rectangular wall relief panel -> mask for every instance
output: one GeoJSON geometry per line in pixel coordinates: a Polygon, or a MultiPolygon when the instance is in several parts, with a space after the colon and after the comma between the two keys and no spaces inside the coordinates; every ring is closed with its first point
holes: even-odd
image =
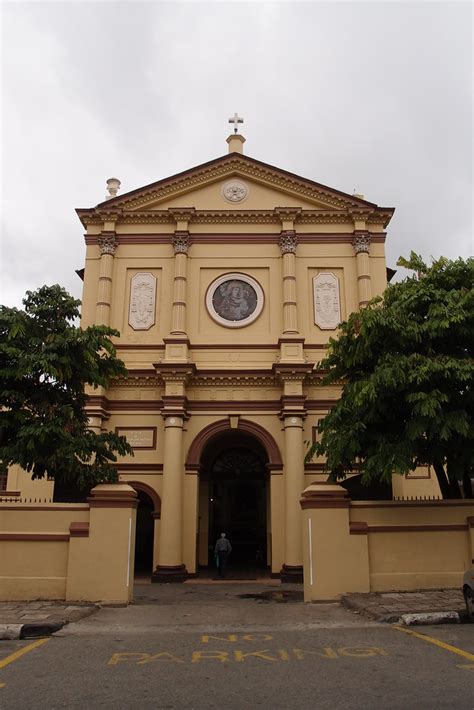
{"type": "Polygon", "coordinates": [[[326,271],[320,271],[313,279],[314,320],[315,324],[321,329],[326,330],[331,330],[336,329],[341,320],[340,292],[338,279],[332,272],[326,271]]]}
{"type": "Polygon", "coordinates": [[[155,324],[156,298],[156,278],[152,273],[146,272],[139,272],[134,275],[131,280],[130,295],[129,318],[129,325],[135,330],[147,330],[155,324]]]}

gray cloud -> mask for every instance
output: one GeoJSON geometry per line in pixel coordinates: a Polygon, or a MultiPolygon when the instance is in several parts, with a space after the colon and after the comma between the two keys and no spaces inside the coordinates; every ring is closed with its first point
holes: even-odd
{"type": "Polygon", "coordinates": [[[2,303],[19,306],[23,293],[44,283],[60,282],[78,297],[82,287],[73,270],[83,265],[85,249],[74,207],[92,206],[104,198],[105,179],[114,174],[122,180],[122,191],[132,189],[226,153],[227,117],[237,110],[245,117],[246,154],[350,193],[355,189],[379,204],[398,208],[389,230],[386,261],[393,266],[397,256],[413,249],[425,255],[467,256],[472,250],[472,10],[470,3],[36,3],[18,3],[3,5],[2,112],[2,303]]]}

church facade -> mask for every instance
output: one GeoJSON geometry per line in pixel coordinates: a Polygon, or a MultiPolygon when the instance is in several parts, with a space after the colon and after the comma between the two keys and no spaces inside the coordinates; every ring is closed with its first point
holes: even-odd
{"type": "Polygon", "coordinates": [[[338,387],[321,388],[318,364],[340,321],[385,289],[387,282],[384,244],[393,209],[378,206],[359,195],[349,195],[243,155],[242,135],[230,135],[227,155],[130,192],[117,196],[118,180],[108,180],[111,196],[93,208],[76,210],[84,228],[87,248],[84,278],[82,325],[105,324],[121,331],[114,343],[128,370],[128,378],[114,382],[110,389],[89,391],[88,413],[93,430],[114,430],[128,438],[135,454],[118,462],[119,479],[133,485],[149,515],[138,522],[137,545],[148,546],[154,581],[180,581],[212,565],[215,539],[224,530],[232,542],[235,565],[261,565],[285,580],[301,580],[303,559],[300,500],[303,489],[312,482],[326,479],[323,460],[305,463],[305,453],[316,435],[318,422],[340,396],[338,387]]]}

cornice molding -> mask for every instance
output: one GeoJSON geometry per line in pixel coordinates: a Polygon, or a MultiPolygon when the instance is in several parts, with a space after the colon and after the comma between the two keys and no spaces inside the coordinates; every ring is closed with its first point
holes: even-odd
{"type": "MultiPolygon", "coordinates": [[[[280,223],[273,210],[196,210],[188,224],[273,224],[277,228],[280,223]]],[[[316,210],[302,210],[294,219],[295,225],[302,224],[352,224],[354,217],[353,211],[348,209],[316,210]]],[[[115,217],[115,226],[126,224],[174,224],[175,220],[167,210],[144,210],[142,211],[123,211],[120,215],[115,217]]],[[[378,209],[363,217],[368,224],[381,224],[385,228],[391,219],[393,212],[382,208],[378,209]]],[[[102,225],[104,220],[103,216],[92,211],[82,211],[80,216],[83,226],[102,225]]]]}

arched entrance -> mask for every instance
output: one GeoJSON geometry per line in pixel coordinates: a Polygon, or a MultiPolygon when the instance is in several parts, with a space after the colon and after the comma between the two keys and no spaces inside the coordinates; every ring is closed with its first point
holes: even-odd
{"type": "Polygon", "coordinates": [[[269,541],[270,523],[268,457],[263,445],[252,435],[243,431],[227,429],[211,438],[203,448],[200,463],[198,549],[200,567],[206,567],[211,577],[214,571],[214,545],[221,532],[225,532],[232,545],[232,552],[229,562],[229,577],[251,579],[265,572],[271,553],[269,541]]]}
{"type": "Polygon", "coordinates": [[[159,521],[161,510],[161,500],[156,491],[146,484],[141,482],[127,481],[137,492],[138,502],[136,521],[135,556],[135,566],[134,571],[136,577],[150,577],[153,571],[153,567],[155,536],[155,521],[159,521]]]}

